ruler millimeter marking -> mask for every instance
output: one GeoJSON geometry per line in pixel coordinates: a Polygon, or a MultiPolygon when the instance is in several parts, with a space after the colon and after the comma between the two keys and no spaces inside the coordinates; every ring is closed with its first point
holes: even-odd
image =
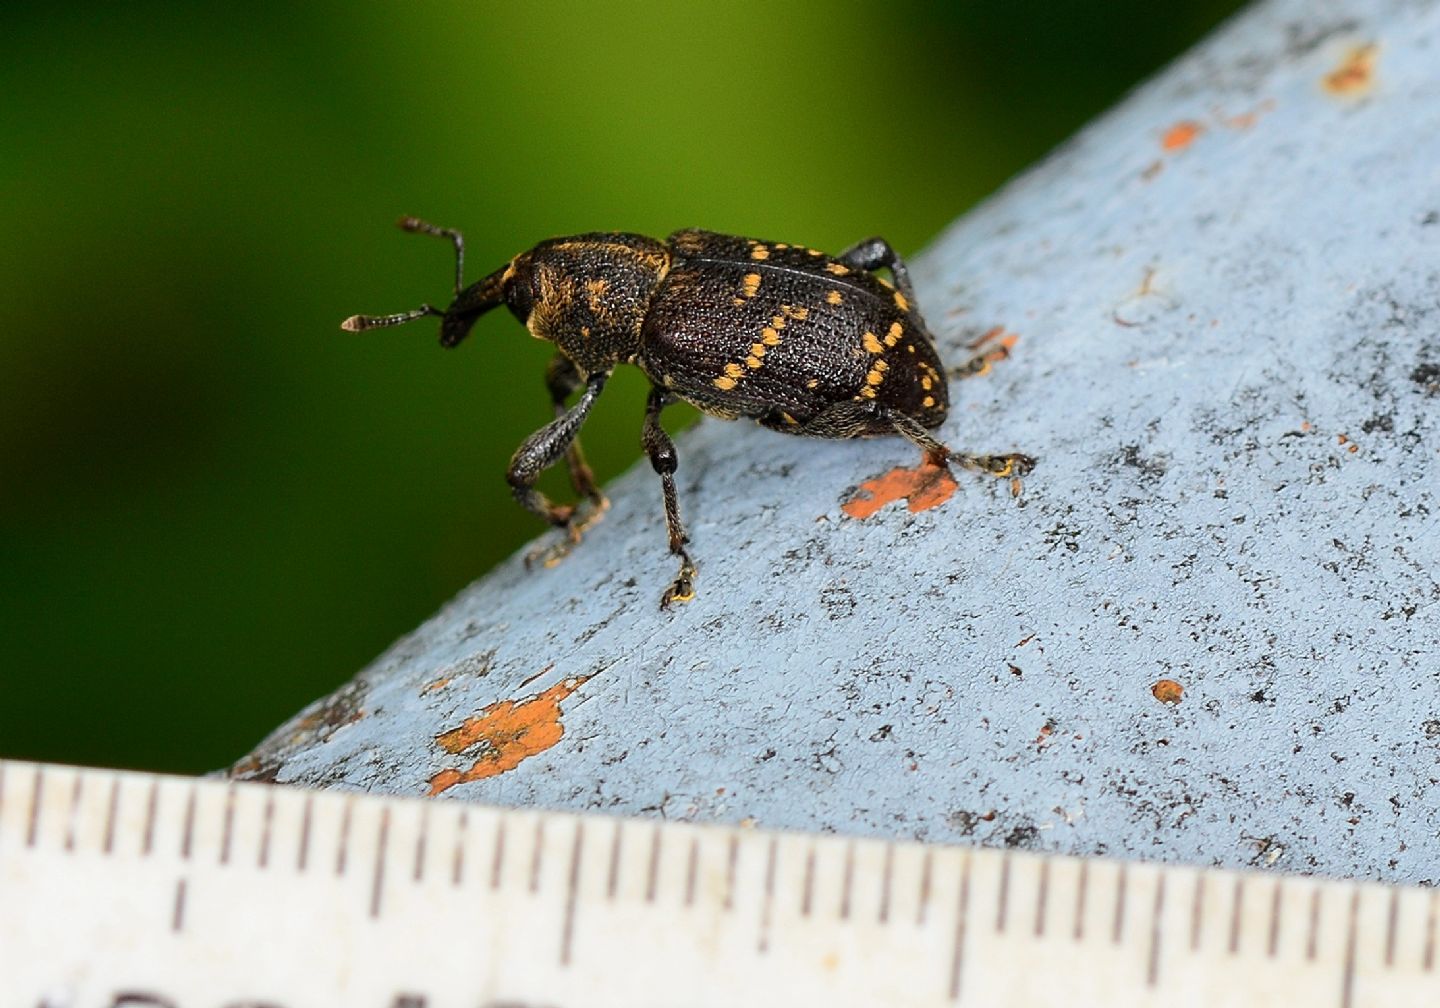
{"type": "Polygon", "coordinates": [[[1304,878],[575,815],[0,761],[0,1001],[30,1006],[320,1004],[553,1008],[798,1004],[929,1006],[1006,1004],[1059,999],[1068,1006],[1360,1006],[1440,1002],[1436,891],[1304,878]]]}

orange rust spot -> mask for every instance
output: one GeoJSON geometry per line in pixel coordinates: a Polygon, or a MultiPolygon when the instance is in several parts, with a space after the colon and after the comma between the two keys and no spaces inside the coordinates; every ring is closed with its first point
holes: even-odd
{"type": "Polygon", "coordinates": [[[489,778],[513,769],[525,759],[554,746],[563,736],[560,703],[592,677],[578,676],[566,679],[535,696],[521,701],[507,700],[491,704],[474,717],[467,718],[460,726],[436,736],[436,743],[448,753],[459,754],[478,745],[485,747],[485,751],[468,770],[443,769],[431,777],[429,795],[435,796],[458,784],[489,778]]]}
{"type": "Polygon", "coordinates": [[[1345,445],[1349,440],[1347,435],[1343,433],[1337,434],[1337,443],[1341,445],[1345,445]]]}
{"type": "Polygon", "coordinates": [[[1374,81],[1374,69],[1378,49],[1373,43],[1351,49],[1338,67],[1323,78],[1322,83],[1325,90],[1337,96],[1353,96],[1369,90],[1374,81]]]}
{"type": "Polygon", "coordinates": [[[1163,150],[1170,153],[1181,151],[1190,146],[1203,131],[1203,127],[1198,123],[1192,120],[1184,120],[1173,125],[1162,135],[1161,144],[1163,150]]]}
{"type": "Polygon", "coordinates": [[[1151,691],[1156,700],[1162,703],[1174,705],[1180,702],[1184,694],[1184,687],[1179,683],[1170,679],[1160,679],[1152,685],[1151,691]]]}
{"type": "Polygon", "coordinates": [[[1309,433],[1313,429],[1311,423],[1307,420],[1302,422],[1299,429],[1304,433],[1309,433]]]}
{"type": "Polygon", "coordinates": [[[861,484],[852,496],[841,505],[841,510],[850,517],[862,520],[869,518],[886,505],[901,499],[906,499],[910,513],[916,513],[936,507],[948,501],[957,489],[957,483],[947,467],[935,465],[927,461],[913,468],[898,467],[881,476],[861,484]]]}
{"type": "Polygon", "coordinates": [[[1220,116],[1221,124],[1228,128],[1238,130],[1247,130],[1253,128],[1262,116],[1274,109],[1276,102],[1272,97],[1262,102],[1250,111],[1231,116],[1220,116]]]}
{"type": "Polygon", "coordinates": [[[450,684],[452,677],[447,675],[439,678],[426,685],[421,692],[422,696],[435,692],[444,688],[450,684]]]}

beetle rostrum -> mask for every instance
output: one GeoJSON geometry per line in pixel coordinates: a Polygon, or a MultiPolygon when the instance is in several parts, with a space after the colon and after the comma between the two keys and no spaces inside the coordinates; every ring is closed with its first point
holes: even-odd
{"type": "MultiPolygon", "coordinates": [[[[978,455],[953,451],[930,432],[944,423],[949,407],[947,372],[919,311],[905,264],[883,238],[870,238],[833,257],[813,249],[692,229],[677,231],[663,241],[625,232],[589,233],[546,240],[467,288],[463,282],[463,240],[459,232],[406,217],[401,228],[451,239],[456,252],[455,294],[446,310],[428,305],[390,316],[352,316],[341,329],[356,332],[437,316],[442,346],[458,346],[482,315],[503,303],[534,336],[554,344],[557,352],[545,375],[556,418],[519,446],[506,474],[518,502],[565,534],[540,556],[547,567],[563,558],[608,506],[581,451],[578,433],[616,365],[639,366],[652,383],[642,428],[642,445],[661,480],[670,552],[680,559],[679,572],[662,596],[661,607],[692,599],[697,571],[679,513],[674,477],[678,464],[674,444],[659,422],[663,408],[682,399],[714,417],[747,418],[776,431],[812,437],[841,438],[900,435],[919,447],[930,465],[954,464],[1002,478],[1023,476],[1035,462],[1024,454],[978,455]],[[534,487],[539,475],[563,456],[580,502],[555,504],[534,487]],[[889,270],[890,283],[875,273],[889,270]]],[[[951,374],[981,371],[971,362],[951,374]]]]}

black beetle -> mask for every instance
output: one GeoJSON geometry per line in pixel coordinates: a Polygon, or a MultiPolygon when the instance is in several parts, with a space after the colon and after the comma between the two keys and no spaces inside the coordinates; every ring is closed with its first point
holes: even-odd
{"type": "Polygon", "coordinates": [[[643,446],[662,482],[670,551],[682,560],[679,573],[662,597],[662,607],[692,599],[696,568],[688,553],[675,493],[676,452],[659,419],[664,407],[680,399],[725,420],[746,417],[776,431],[813,437],[842,438],[900,434],[922,449],[929,464],[944,466],[951,462],[1000,477],[1021,476],[1034,464],[1023,454],[975,455],[952,451],[929,432],[945,420],[949,405],[945,368],[918,309],[905,265],[885,240],[871,237],[835,257],[801,246],[750,239],[693,229],[675,232],[663,242],[632,233],[590,233],[546,240],[469,287],[463,287],[463,239],[459,232],[406,217],[402,229],[449,238],[456,250],[455,297],[445,311],[426,304],[410,312],[380,317],[352,316],[341,327],[352,333],[438,315],[441,345],[454,348],[482,315],[503,302],[534,336],[554,343],[558,351],[545,376],[557,418],[522,443],[506,475],[520,504],[567,534],[543,555],[547,566],[560,560],[608,505],[579,449],[578,432],[617,363],[637,364],[652,382],[643,427],[643,446]],[[533,486],[540,474],[564,454],[573,485],[589,506],[555,505],[533,486]],[[565,398],[583,387],[579,400],[567,409],[565,398]],[[888,268],[894,285],[874,275],[888,268]]]}

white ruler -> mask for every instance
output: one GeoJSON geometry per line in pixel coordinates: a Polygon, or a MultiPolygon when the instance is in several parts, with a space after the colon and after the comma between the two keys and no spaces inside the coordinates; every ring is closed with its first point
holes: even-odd
{"type": "Polygon", "coordinates": [[[1436,891],[1289,877],[525,811],[0,761],[0,1004],[25,1008],[374,1006],[378,1008],[699,1008],[703,1006],[999,1006],[1383,1006],[1440,1004],[1436,891]]]}

